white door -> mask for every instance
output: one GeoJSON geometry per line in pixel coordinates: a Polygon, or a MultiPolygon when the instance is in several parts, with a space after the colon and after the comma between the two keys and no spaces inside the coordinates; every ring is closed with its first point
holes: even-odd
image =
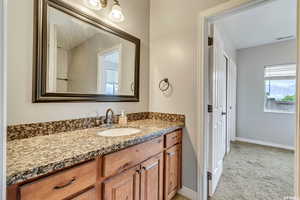
{"type": "Polygon", "coordinates": [[[231,59],[229,62],[228,69],[228,73],[227,71],[228,76],[227,83],[228,87],[227,92],[227,153],[229,153],[230,149],[230,143],[231,141],[235,141],[236,133],[236,88],[237,74],[236,65],[231,59]]]}
{"type": "Polygon", "coordinates": [[[209,195],[212,196],[215,191],[221,176],[223,168],[223,159],[225,155],[226,150],[226,86],[226,59],[223,52],[223,45],[218,32],[214,27],[213,46],[213,54],[212,59],[213,61],[211,65],[212,68],[211,73],[212,95],[211,99],[212,107],[212,117],[210,139],[210,161],[209,170],[211,174],[211,179],[209,183],[209,195]]]}

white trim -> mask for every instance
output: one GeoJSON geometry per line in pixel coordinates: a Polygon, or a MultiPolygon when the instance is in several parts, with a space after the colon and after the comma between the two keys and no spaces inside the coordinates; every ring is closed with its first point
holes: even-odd
{"type": "Polygon", "coordinates": [[[300,0],[297,0],[297,37],[296,35],[297,41],[297,75],[296,80],[297,84],[296,91],[297,96],[296,103],[296,125],[295,144],[296,149],[295,152],[295,182],[294,187],[295,195],[295,199],[298,200],[300,199],[300,163],[300,137],[300,133],[299,135],[300,129],[300,122],[299,124],[300,116],[300,104],[299,106],[300,100],[300,72],[299,68],[300,62],[300,0]]]}
{"type": "Polygon", "coordinates": [[[278,148],[289,150],[294,150],[296,149],[292,146],[289,146],[275,143],[262,141],[251,139],[239,137],[236,137],[236,141],[244,142],[248,143],[261,145],[266,146],[278,148]]]}
{"type": "Polygon", "coordinates": [[[197,192],[187,187],[183,186],[178,192],[178,194],[179,194],[192,200],[196,200],[197,194],[197,192]]]}
{"type": "Polygon", "coordinates": [[[5,200],[6,198],[6,108],[7,110],[6,101],[6,87],[7,65],[7,32],[6,34],[7,28],[7,0],[4,0],[0,1],[0,36],[0,141],[0,145],[2,149],[0,151],[2,159],[0,162],[1,166],[3,170],[0,173],[0,188],[2,188],[2,192],[0,189],[0,199],[5,200]]]}
{"type": "Polygon", "coordinates": [[[58,48],[57,43],[58,43],[57,34],[57,25],[53,23],[50,23],[49,26],[49,55],[49,62],[47,70],[47,78],[46,87],[47,87],[46,91],[49,92],[56,92],[57,90],[57,67],[58,69],[57,60],[58,62],[57,55],[58,51],[57,53],[58,48]]]}
{"type": "Polygon", "coordinates": [[[231,63],[232,58],[228,56],[228,55],[224,49],[223,48],[223,53],[227,60],[226,67],[226,114],[227,112],[226,119],[226,153],[227,155],[230,151],[230,146],[231,136],[229,128],[230,128],[229,119],[229,109],[231,101],[230,96],[231,92],[229,90],[230,82],[229,84],[230,79],[230,75],[231,63]]]}
{"type": "MultiPolygon", "coordinates": [[[[207,112],[208,96],[208,79],[207,81],[208,73],[208,48],[206,48],[208,41],[208,22],[226,14],[234,12],[239,12],[245,9],[266,3],[273,0],[231,0],[199,13],[197,23],[197,56],[196,67],[195,71],[196,89],[196,121],[200,123],[196,123],[196,137],[197,171],[198,175],[197,180],[197,200],[207,200],[207,176],[208,154],[208,142],[209,127],[207,126],[209,117],[207,112]]],[[[295,195],[299,200],[300,194],[299,176],[300,174],[300,147],[299,149],[300,141],[299,133],[300,129],[300,106],[297,105],[297,110],[296,114],[297,118],[296,142],[295,165],[295,195]]],[[[297,37],[298,49],[298,59],[297,66],[298,74],[297,78],[300,78],[300,70],[298,70],[300,62],[300,56],[299,52],[300,46],[300,6],[300,0],[298,0],[298,17],[297,21],[298,31],[297,37]]],[[[297,83],[297,104],[300,99],[300,80],[297,83]]]]}
{"type": "Polygon", "coordinates": [[[288,112],[282,111],[268,110],[264,109],[264,113],[268,113],[279,114],[289,114],[287,115],[293,114],[294,116],[295,112],[288,112]]]}
{"type": "Polygon", "coordinates": [[[230,139],[231,141],[235,141],[236,135],[237,130],[236,130],[237,112],[236,113],[237,109],[237,66],[234,60],[230,60],[230,68],[231,78],[233,81],[233,90],[230,92],[232,93],[231,96],[232,99],[231,100],[233,104],[231,105],[234,110],[230,112],[233,117],[234,119],[232,126],[233,131],[231,132],[230,139]]]}

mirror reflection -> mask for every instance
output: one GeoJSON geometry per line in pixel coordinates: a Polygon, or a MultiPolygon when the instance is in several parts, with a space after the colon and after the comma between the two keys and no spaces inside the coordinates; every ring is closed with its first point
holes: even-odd
{"type": "Polygon", "coordinates": [[[116,36],[92,25],[66,14],[59,10],[48,6],[48,56],[47,79],[47,93],[54,93],[100,94],[109,95],[126,95],[130,96],[134,95],[135,53],[135,44],[131,42],[116,36]]]}

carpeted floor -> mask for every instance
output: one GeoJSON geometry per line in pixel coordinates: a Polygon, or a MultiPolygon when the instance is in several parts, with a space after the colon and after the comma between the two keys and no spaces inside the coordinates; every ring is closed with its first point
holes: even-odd
{"type": "Polygon", "coordinates": [[[233,143],[231,151],[226,157],[224,163],[224,168],[222,177],[215,193],[211,200],[283,200],[288,196],[293,196],[293,184],[294,172],[293,168],[294,162],[294,155],[292,151],[283,150],[279,149],[244,143],[233,143]]]}

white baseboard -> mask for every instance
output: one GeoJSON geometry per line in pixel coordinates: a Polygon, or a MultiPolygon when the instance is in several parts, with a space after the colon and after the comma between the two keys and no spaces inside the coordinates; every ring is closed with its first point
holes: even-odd
{"type": "Polygon", "coordinates": [[[295,150],[295,148],[291,146],[288,146],[274,143],[261,141],[257,140],[250,139],[246,138],[236,137],[236,139],[235,137],[236,141],[245,142],[255,144],[267,146],[278,148],[289,150],[295,150]]]}
{"type": "Polygon", "coordinates": [[[179,194],[192,200],[196,200],[197,194],[197,192],[187,187],[183,186],[178,192],[178,194],[179,194]]]}

